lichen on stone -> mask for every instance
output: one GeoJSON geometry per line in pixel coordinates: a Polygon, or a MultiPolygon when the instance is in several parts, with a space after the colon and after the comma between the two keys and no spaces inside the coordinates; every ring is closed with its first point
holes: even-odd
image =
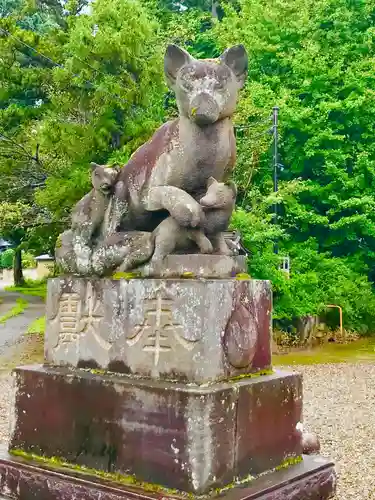
{"type": "Polygon", "coordinates": [[[195,276],[193,272],[185,272],[181,274],[181,278],[186,279],[193,279],[195,276]]]}
{"type": "Polygon", "coordinates": [[[112,275],[112,279],[115,280],[125,279],[126,280],[135,279],[140,277],[140,273],[132,272],[117,272],[112,275]]]}
{"type": "Polygon", "coordinates": [[[251,279],[251,276],[249,274],[245,273],[239,273],[237,274],[236,275],[236,279],[239,280],[247,280],[251,279]]]}
{"type": "Polygon", "coordinates": [[[267,369],[265,369],[255,372],[251,373],[247,373],[232,377],[229,380],[229,382],[233,382],[242,381],[240,380],[255,378],[274,374],[274,370],[271,368],[267,369]]]}
{"type": "Polygon", "coordinates": [[[301,456],[292,456],[282,460],[284,461],[273,470],[279,471],[278,470],[286,469],[303,461],[303,457],[301,456]]]}

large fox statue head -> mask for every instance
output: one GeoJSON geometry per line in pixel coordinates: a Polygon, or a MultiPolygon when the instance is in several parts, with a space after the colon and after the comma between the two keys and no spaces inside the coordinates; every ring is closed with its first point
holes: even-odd
{"type": "Polygon", "coordinates": [[[234,113],[236,104],[238,91],[244,84],[247,74],[248,58],[244,46],[238,45],[226,50],[217,60],[211,59],[196,60],[188,52],[175,45],[168,45],[164,61],[164,67],[168,85],[175,93],[180,115],[187,117],[201,126],[209,125],[217,121],[230,116],[234,113]]]}

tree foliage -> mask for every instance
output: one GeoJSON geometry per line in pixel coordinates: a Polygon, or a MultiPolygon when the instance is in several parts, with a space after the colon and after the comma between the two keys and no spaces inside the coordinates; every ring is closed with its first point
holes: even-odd
{"type": "MultiPolygon", "coordinates": [[[[296,188],[285,194],[279,206],[278,225],[286,234],[280,249],[291,256],[291,278],[279,295],[276,305],[277,315],[290,319],[319,312],[328,303],[340,304],[344,309],[344,316],[347,326],[363,330],[374,329],[372,282],[375,276],[374,203],[374,168],[375,152],[373,140],[375,80],[373,75],[375,20],[375,4],[371,1],[319,0],[315,2],[277,0],[273,2],[240,0],[240,10],[228,7],[223,21],[214,27],[220,47],[244,42],[250,57],[249,79],[240,104],[239,115],[251,122],[264,118],[264,113],[277,104],[280,109],[282,167],[279,171],[280,180],[297,183],[296,188]]],[[[271,170],[264,169],[264,142],[256,140],[252,150],[256,161],[250,166],[251,154],[246,154],[236,167],[239,180],[250,174],[252,181],[265,194],[271,190],[271,170]]]]}
{"type": "Polygon", "coordinates": [[[275,294],[275,318],[284,324],[305,316],[323,313],[328,303],[343,306],[345,326],[364,332],[375,331],[375,315],[373,283],[375,279],[375,147],[373,142],[375,81],[373,69],[375,53],[375,4],[373,0],[319,0],[315,2],[278,0],[238,0],[234,2],[194,0],[97,0],[88,6],[86,0],[0,0],[0,171],[1,175],[0,210],[5,219],[0,225],[0,233],[23,247],[52,252],[57,234],[65,226],[72,205],[89,189],[88,165],[90,161],[123,163],[163,120],[177,114],[174,98],[164,85],[162,70],[162,54],[166,43],[178,43],[197,57],[216,57],[229,45],[244,43],[249,54],[249,78],[242,93],[235,119],[238,155],[234,177],[239,187],[238,206],[232,224],[240,229],[251,254],[249,265],[252,277],[272,280],[275,294]],[[277,195],[272,195],[272,173],[270,149],[272,134],[271,112],[274,105],[280,106],[280,189],[277,195]],[[288,254],[291,260],[290,280],[278,269],[279,257],[288,254]],[[278,208],[277,224],[273,224],[272,211],[275,204],[278,208]],[[273,253],[274,239],[278,240],[279,256],[273,253]]]}

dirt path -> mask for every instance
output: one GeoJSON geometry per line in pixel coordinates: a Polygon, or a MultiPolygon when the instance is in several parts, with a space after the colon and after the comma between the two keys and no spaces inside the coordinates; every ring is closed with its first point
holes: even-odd
{"type": "Polygon", "coordinates": [[[42,357],[43,343],[38,335],[24,336],[29,325],[37,318],[44,315],[45,311],[45,305],[43,301],[40,297],[28,296],[22,294],[10,292],[0,289],[0,318],[9,311],[16,305],[16,301],[19,297],[28,302],[27,308],[20,314],[9,319],[4,323],[0,325],[0,442],[6,441],[8,437],[8,425],[9,407],[11,384],[11,377],[10,372],[17,364],[26,364],[32,362],[39,362],[42,357]]]}
{"type": "Polygon", "coordinates": [[[0,289],[0,317],[4,315],[8,311],[15,305],[18,298],[28,301],[28,307],[20,314],[14,317],[10,318],[4,323],[0,325],[0,370],[2,367],[2,361],[10,355],[14,345],[21,339],[23,334],[27,331],[28,326],[36,319],[44,315],[45,305],[43,301],[40,297],[23,295],[18,293],[8,292],[0,289]]]}

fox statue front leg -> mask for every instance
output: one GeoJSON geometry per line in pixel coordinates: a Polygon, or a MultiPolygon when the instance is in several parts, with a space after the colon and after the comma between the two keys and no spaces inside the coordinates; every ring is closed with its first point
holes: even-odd
{"type": "Polygon", "coordinates": [[[200,225],[204,216],[202,208],[198,202],[190,195],[181,189],[174,186],[156,186],[149,190],[146,201],[146,206],[147,210],[152,211],[160,210],[164,209],[168,211],[173,218],[183,227],[190,227],[194,228],[200,225]]]}

